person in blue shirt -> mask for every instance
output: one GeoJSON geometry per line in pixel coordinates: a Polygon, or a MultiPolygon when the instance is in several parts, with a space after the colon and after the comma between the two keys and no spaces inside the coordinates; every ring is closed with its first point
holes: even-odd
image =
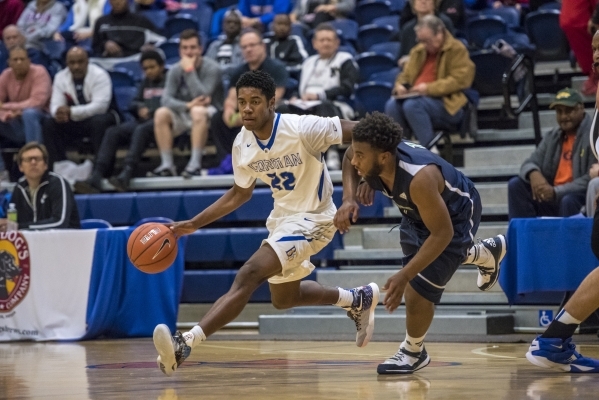
{"type": "Polygon", "coordinates": [[[242,21],[242,28],[254,28],[263,31],[267,30],[270,23],[274,20],[274,16],[278,14],[288,14],[291,10],[292,5],[290,0],[240,0],[238,6],[239,9],[243,16],[242,21]]]}
{"type": "Polygon", "coordinates": [[[423,343],[434,315],[435,305],[439,303],[446,285],[461,264],[475,264],[479,271],[477,285],[481,291],[488,290],[496,283],[499,273],[499,264],[506,252],[506,238],[501,234],[473,245],[473,239],[480,222],[482,207],[479,194],[471,181],[448,162],[420,145],[402,139],[402,127],[384,114],[376,112],[362,119],[352,130],[352,144],[345,153],[342,169],[344,200],[335,217],[334,223],[341,233],[348,232],[351,222],[357,222],[359,210],[358,202],[370,206],[375,190],[391,198],[401,212],[400,243],[403,254],[403,268],[388,279],[383,288],[386,292],[384,303],[387,310],[392,313],[400,304],[405,294],[406,322],[406,337],[395,354],[378,366],[378,374],[408,374],[423,368],[431,362],[423,343]]]}

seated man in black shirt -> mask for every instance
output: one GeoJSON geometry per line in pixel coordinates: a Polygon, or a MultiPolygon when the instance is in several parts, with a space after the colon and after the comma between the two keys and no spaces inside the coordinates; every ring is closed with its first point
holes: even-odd
{"type": "MultiPolygon", "coordinates": [[[[44,145],[34,142],[30,142],[21,148],[17,156],[19,170],[24,174],[24,178],[20,179],[14,189],[11,201],[16,206],[17,214],[18,229],[29,229],[33,230],[69,228],[74,229],[80,228],[80,220],[76,202],[69,185],[63,177],[48,170],[48,154],[44,145]]],[[[0,231],[5,231],[7,227],[7,219],[0,219],[0,231]]]]}
{"type": "Polygon", "coordinates": [[[237,110],[237,98],[235,85],[242,74],[251,70],[263,70],[272,76],[276,84],[275,102],[277,106],[281,101],[285,93],[285,89],[289,76],[284,64],[279,61],[267,57],[266,47],[261,34],[252,28],[242,31],[239,42],[246,62],[231,72],[230,86],[222,111],[215,114],[211,120],[211,138],[217,148],[218,157],[221,162],[219,167],[210,170],[210,174],[219,174],[232,173],[231,161],[230,156],[233,143],[243,123],[237,110]]]}

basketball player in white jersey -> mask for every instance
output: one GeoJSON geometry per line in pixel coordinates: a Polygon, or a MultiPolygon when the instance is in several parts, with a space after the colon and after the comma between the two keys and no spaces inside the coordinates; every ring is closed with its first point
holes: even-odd
{"type": "Polygon", "coordinates": [[[301,281],[315,269],[308,259],[327,245],[334,236],[336,229],[333,224],[336,208],[332,200],[333,186],[325,165],[324,154],[331,145],[351,142],[351,132],[355,122],[331,118],[275,113],[275,84],[271,76],[262,71],[251,71],[242,75],[236,84],[238,107],[242,116],[243,127],[234,142],[232,152],[235,185],[219,199],[190,220],[174,223],[171,228],[177,236],[189,234],[235,210],[251,198],[257,178],[271,186],[275,205],[267,221],[269,236],[262,245],[240,269],[229,291],[216,301],[199,323],[188,332],[177,332],[173,338],[167,325],[160,324],[155,329],[153,339],[159,355],[157,360],[159,368],[169,377],[187,357],[191,351],[209,336],[237,317],[259,285],[269,280],[272,304],[279,310],[298,306],[325,305],[335,304],[347,310],[357,327],[356,346],[363,347],[371,340],[374,326],[374,311],[379,299],[379,287],[374,283],[352,289],[324,287],[313,281],[301,281]]]}
{"type": "MultiPolygon", "coordinates": [[[[544,333],[533,340],[526,355],[527,359],[532,363],[543,368],[549,368],[574,373],[599,373],[599,360],[583,356],[576,351],[576,346],[572,341],[572,336],[582,321],[586,320],[595,310],[599,309],[599,268],[596,268],[585,278],[564,307],[557,315],[544,333]]],[[[591,148],[597,158],[599,154],[599,102],[597,101],[591,129],[590,138],[591,148]]],[[[594,217],[591,241],[591,247],[595,255],[599,258],[599,207],[596,207],[594,217]]],[[[594,34],[592,41],[593,61],[594,72],[599,74],[599,31],[594,34]]],[[[598,101],[599,99],[599,88],[596,94],[598,101]]]]}

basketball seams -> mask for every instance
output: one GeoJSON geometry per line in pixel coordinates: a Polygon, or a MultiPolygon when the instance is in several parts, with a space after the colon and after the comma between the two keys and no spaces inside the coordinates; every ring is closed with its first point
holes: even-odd
{"type": "Polygon", "coordinates": [[[169,267],[177,256],[178,246],[176,238],[170,229],[164,225],[159,223],[148,223],[140,226],[133,231],[129,239],[127,247],[127,253],[132,263],[143,272],[150,273],[158,273],[155,271],[147,271],[143,268],[154,264],[158,264],[172,257],[169,267]],[[160,254],[160,258],[147,261],[142,258],[149,253],[146,252],[157,252],[162,244],[164,236],[172,236],[170,251],[163,251],[163,254],[160,254]],[[150,240],[152,243],[144,245],[139,242],[144,235],[153,228],[157,228],[161,231],[157,235],[153,235],[150,240]],[[139,254],[134,254],[141,246],[142,248],[139,254]],[[135,255],[135,260],[131,257],[135,255]],[[142,260],[145,262],[140,264],[142,260]]]}

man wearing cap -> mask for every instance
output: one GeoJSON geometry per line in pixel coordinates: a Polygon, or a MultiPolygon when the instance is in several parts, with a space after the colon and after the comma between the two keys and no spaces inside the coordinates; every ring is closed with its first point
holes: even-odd
{"type": "Polygon", "coordinates": [[[565,88],[558,92],[550,107],[556,111],[556,118],[559,126],[546,133],[538,147],[523,164],[517,177],[512,178],[508,184],[508,218],[527,218],[541,216],[559,216],[564,217],[578,214],[585,203],[586,190],[589,180],[589,169],[596,160],[590,148],[589,134],[591,126],[591,118],[585,111],[580,93],[573,89],[565,88]]]}

